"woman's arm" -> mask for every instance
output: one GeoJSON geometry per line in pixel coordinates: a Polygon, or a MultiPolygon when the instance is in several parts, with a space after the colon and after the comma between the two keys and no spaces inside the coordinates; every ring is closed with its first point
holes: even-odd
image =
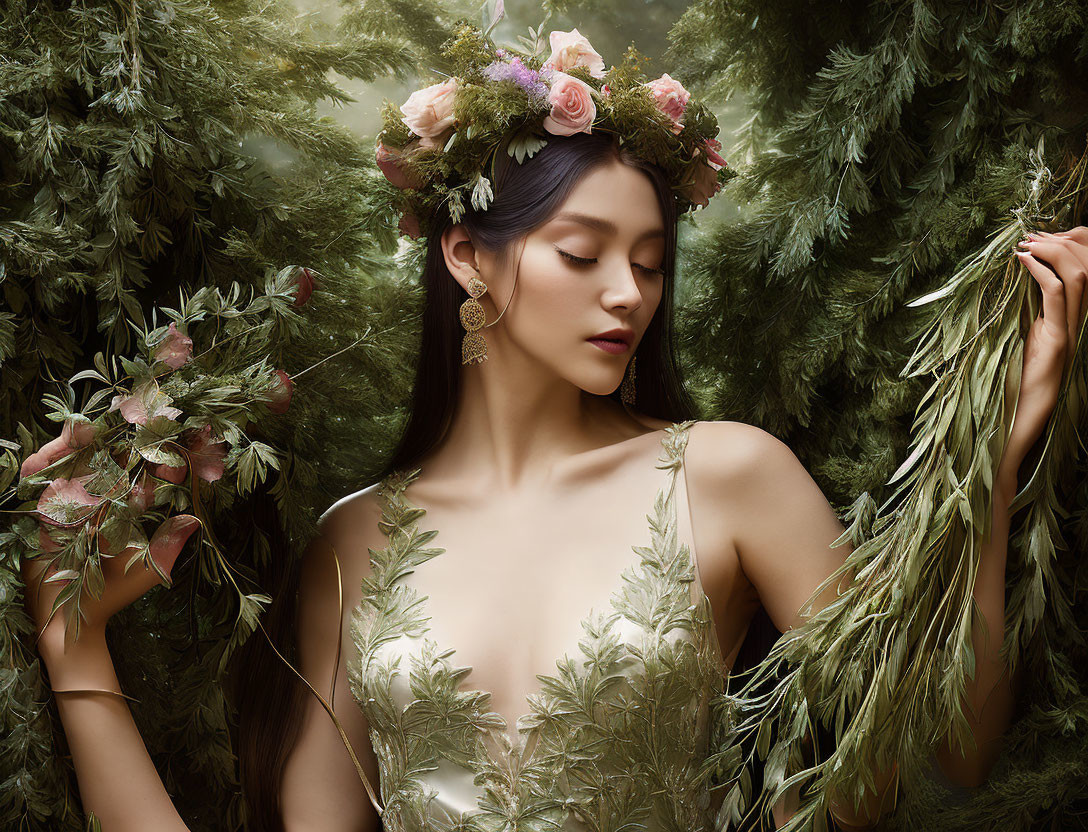
{"type": "MultiPolygon", "coordinates": [[[[689,472],[697,486],[692,490],[704,494],[729,532],[743,572],[754,587],[774,626],[784,633],[805,621],[800,612],[818,585],[839,568],[854,548],[847,543],[835,549],[830,546],[845,530],[831,504],[788,445],[762,429],[739,422],[710,422],[699,425],[699,454],[690,454],[689,472]]],[[[878,816],[894,778],[894,771],[876,772],[877,790],[857,813],[848,807],[851,801],[832,798],[832,814],[846,829],[865,824],[867,818],[878,816]]],[[[829,586],[812,606],[819,611],[837,597],[850,580],[845,576],[837,586],[829,586]]],[[[775,824],[780,825],[792,814],[791,805],[796,803],[796,791],[774,808],[775,824]]]]}
{"type": "MultiPolygon", "coordinates": [[[[730,528],[744,574],[751,581],[775,626],[783,633],[804,623],[800,611],[817,587],[843,563],[853,549],[848,543],[833,549],[831,545],[845,530],[824,494],[789,447],[774,436],[754,426],[731,422],[707,423],[708,434],[703,440],[691,473],[704,481],[700,486],[722,513],[722,521],[730,528]]],[[[831,812],[844,829],[869,828],[881,814],[891,808],[891,789],[895,781],[895,769],[874,772],[875,790],[856,811],[850,798],[831,795],[831,812]]],[[[814,611],[824,608],[845,588],[848,578],[843,579],[838,587],[830,586],[813,604],[814,611]]],[[[788,815],[781,809],[775,811],[778,824],[788,815]]],[[[975,678],[985,684],[988,677],[981,673],[975,678]]],[[[987,718],[997,713],[992,701],[987,718]]],[[[987,724],[997,729],[999,720],[991,719],[987,724]]],[[[992,582],[992,573],[979,582],[992,582]]],[[[1003,594],[1003,570],[999,577],[1003,594]]]]}
{"type": "Polygon", "coordinates": [[[1080,331],[1088,306],[1088,294],[1084,290],[1088,272],[1088,229],[1082,226],[1060,234],[1034,234],[1020,244],[1019,259],[1041,288],[1042,308],[1027,335],[1015,418],[994,480],[992,518],[989,534],[981,546],[973,596],[979,611],[972,623],[972,643],[977,671],[967,684],[965,712],[976,746],[962,752],[947,742],[938,752],[938,761],[945,775],[960,786],[975,787],[984,782],[1001,750],[1001,738],[1011,722],[1014,706],[1014,681],[1001,654],[1005,621],[1005,574],[1010,523],[1009,508],[1017,492],[1020,467],[1045,430],[1058,399],[1062,381],[1072,364],[1080,331]]]}
{"type": "Polygon", "coordinates": [[[976,787],[984,782],[1001,751],[1003,735],[1011,723],[1015,702],[1012,680],[1001,651],[1004,639],[1006,590],[1005,571],[1010,522],[1009,507],[1016,492],[1015,471],[1011,476],[1000,473],[994,482],[991,528],[981,547],[973,595],[979,614],[972,620],[972,648],[977,672],[968,680],[965,693],[964,711],[976,745],[962,753],[952,746],[950,738],[938,749],[937,759],[942,771],[955,784],[966,787],[976,787]]]}
{"type": "MultiPolygon", "coordinates": [[[[370,566],[365,547],[360,552],[350,549],[352,536],[336,531],[353,532],[355,541],[361,539],[360,526],[349,516],[355,509],[349,504],[322,517],[323,534],[312,541],[304,557],[299,593],[299,671],[330,702],[371,785],[376,791],[379,781],[378,766],[369,737],[368,722],[350,693],[345,670],[345,652],[336,663],[338,625],[345,650],[355,650],[349,635],[350,613],[358,599],[348,588],[358,589],[370,566]],[[340,562],[344,607],[343,626],[339,618],[337,556],[340,562]],[[334,667],[336,671],[335,694],[330,697],[334,667]]],[[[336,727],[316,697],[308,689],[301,733],[286,762],[281,789],[281,809],[287,832],[319,832],[380,832],[382,824],[336,727]]]]}
{"type": "MultiPolygon", "coordinates": [[[[100,599],[82,598],[79,604],[83,617],[78,640],[65,630],[65,605],[50,618],[50,611],[64,581],[42,582],[47,564],[44,557],[24,560],[21,566],[27,610],[40,636],[37,647],[57,699],[58,710],[71,752],[85,813],[93,812],[106,832],[123,832],[152,829],[171,831],[187,829],[168,796],[132,718],[127,702],[120,694],[121,690],[105,639],[106,623],[111,615],[132,602],[161,580],[156,571],[136,563],[126,575],[123,565],[131,552],[127,549],[120,555],[101,559],[104,588],[100,599]]],[[[198,522],[194,516],[180,515],[166,520],[152,539],[150,552],[167,574],[198,522]]]]}
{"type": "MultiPolygon", "coordinates": [[[[84,812],[94,812],[105,832],[122,832],[152,829],[168,832],[187,830],[164,787],[133,720],[127,701],[122,697],[103,692],[73,693],[56,694],[58,710],[72,756],[84,812]]],[[[49,632],[39,643],[40,654],[47,669],[50,683],[55,690],[91,688],[121,691],[102,628],[83,628],[78,640],[64,649],[63,633],[49,632]]]]}
{"type": "MultiPolygon", "coordinates": [[[[84,812],[93,812],[106,832],[145,832],[150,829],[177,832],[187,829],[163,785],[123,698],[104,692],[57,693],[60,716],[71,751],[84,812]]],[[[382,826],[333,721],[309,690],[301,731],[288,759],[280,790],[286,832],[377,832],[382,826]]],[[[334,710],[372,783],[377,783],[377,763],[370,745],[366,722],[347,688],[343,654],[335,665],[338,629],[337,572],[329,539],[320,536],[311,543],[304,557],[299,598],[299,671],[328,700],[334,667],[337,671],[334,710]]],[[[62,607],[46,628],[37,646],[54,690],[95,689],[121,691],[104,635],[107,617],[143,594],[159,580],[155,572],[135,567],[125,576],[120,557],[103,562],[106,590],[101,601],[86,599],[80,604],[91,620],[82,626],[79,639],[65,644],[62,607]]],[[[39,594],[36,586],[42,567],[36,560],[24,565],[28,607],[40,628],[59,589],[57,583],[44,584],[39,594]]],[[[351,607],[345,599],[345,623],[351,607]]]]}

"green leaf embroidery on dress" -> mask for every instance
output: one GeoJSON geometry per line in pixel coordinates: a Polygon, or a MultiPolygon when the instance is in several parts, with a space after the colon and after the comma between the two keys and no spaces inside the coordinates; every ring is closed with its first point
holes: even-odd
{"type": "Polygon", "coordinates": [[[505,718],[489,709],[490,692],[458,689],[473,669],[448,662],[455,649],[439,646],[428,634],[424,598],[399,579],[445,549],[429,547],[438,530],[420,531],[417,524],[426,511],[407,502],[402,493],[422,470],[396,471],[378,486],[383,508],[380,527],[390,542],[382,549],[370,551],[372,574],[363,580],[363,598],[352,613],[351,634],[359,655],[347,667],[352,694],[366,716],[379,768],[383,827],[388,831],[469,830],[476,832],[526,832],[714,829],[705,763],[711,730],[711,702],[723,691],[725,670],[707,595],[695,592],[695,564],[687,545],[678,543],[676,489],[692,419],[664,428],[658,468],[668,471],[667,483],[657,494],[649,520],[650,546],[632,546],[640,562],[624,569],[609,612],[592,611],[581,623],[580,658],[559,657],[554,675],[536,675],[541,687],[525,699],[530,711],[516,719],[516,731],[526,739],[520,749],[512,744],[505,718]],[[440,791],[427,781],[452,767],[461,770],[475,789],[474,806],[468,811],[444,805],[440,791]],[[379,652],[383,645],[409,638],[412,650],[379,652]],[[640,634],[624,636],[617,628],[621,623],[640,634]]]}

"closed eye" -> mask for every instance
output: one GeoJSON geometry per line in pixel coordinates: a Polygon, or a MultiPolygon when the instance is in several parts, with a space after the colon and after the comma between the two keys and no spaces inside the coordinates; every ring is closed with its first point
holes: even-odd
{"type": "MultiPolygon", "coordinates": [[[[574,255],[555,246],[555,250],[562,256],[571,262],[581,265],[587,265],[597,262],[596,258],[585,258],[574,255]]],[[[639,264],[635,264],[637,268],[649,273],[665,276],[665,269],[646,267],[639,264]]]]}

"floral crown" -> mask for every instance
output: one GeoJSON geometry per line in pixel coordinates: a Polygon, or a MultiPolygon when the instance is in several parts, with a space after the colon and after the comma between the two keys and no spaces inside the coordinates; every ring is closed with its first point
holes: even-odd
{"type": "Polygon", "coordinates": [[[445,80],[415,91],[400,108],[386,99],[376,151],[377,164],[396,189],[393,205],[401,215],[400,230],[414,239],[428,234],[444,210],[455,224],[463,218],[466,202],[476,210],[486,210],[494,195],[495,156],[503,149],[520,163],[546,145],[549,137],[598,132],[614,133],[635,155],[663,167],[670,179],[679,214],[705,205],[735,173],[719,154],[718,125],[714,114],[667,73],[648,82],[639,64],[647,60],[629,45],[620,65],[605,70],[603,58],[577,30],[549,32],[551,54],[543,60],[542,26],[535,31],[536,43],[520,37],[535,52],[496,47],[489,34],[499,17],[485,31],[463,22],[441,49],[452,72],[445,80]]]}

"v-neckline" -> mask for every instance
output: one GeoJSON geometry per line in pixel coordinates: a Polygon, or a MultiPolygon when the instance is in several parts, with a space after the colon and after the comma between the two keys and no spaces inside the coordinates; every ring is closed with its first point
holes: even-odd
{"type": "MultiPolygon", "coordinates": [[[[502,741],[499,750],[501,760],[514,760],[519,767],[531,761],[535,750],[535,740],[542,725],[538,724],[523,732],[517,727],[522,721],[535,715],[536,711],[530,710],[515,717],[512,725],[506,716],[493,709],[494,696],[491,691],[475,687],[465,688],[461,687],[475,678],[475,665],[450,662],[451,669],[465,671],[455,687],[457,694],[473,698],[486,696],[486,711],[482,709],[480,716],[502,720],[502,728],[492,725],[487,733],[497,735],[502,741]]],[[[655,502],[671,488],[669,522],[673,523],[678,548],[681,544],[679,538],[680,514],[677,507],[676,485],[683,465],[687,436],[678,455],[678,467],[667,475],[666,482],[655,490],[655,502]]],[[[429,606],[430,595],[424,595],[417,590],[419,609],[423,615],[421,639],[430,641],[435,646],[435,655],[448,663],[448,656],[457,653],[457,648],[442,644],[434,637],[429,606]]],[[[652,434],[659,434],[657,463],[668,463],[666,440],[690,428],[697,420],[683,420],[632,438],[639,438],[652,434]]],[[[617,589],[610,591],[608,603],[609,611],[599,613],[594,605],[580,620],[580,626],[594,615],[612,620],[609,626],[615,623],[616,608],[614,599],[617,589]]],[[[429,511],[413,503],[405,497],[402,489],[397,498],[407,508],[420,513],[409,524],[414,530],[429,511]]],[[[532,706],[532,698],[542,695],[541,675],[549,679],[556,678],[548,674],[535,674],[539,685],[522,699],[522,705],[532,706]]],[[[637,559],[621,569],[619,589],[623,588],[623,575],[629,568],[641,566],[641,560],[637,559]]],[[[442,532],[438,529],[428,529],[423,532],[433,544],[442,532]]],[[[550,666],[555,670],[565,659],[570,660],[569,650],[565,650],[550,666]]],[[[405,489],[423,470],[417,464],[411,477],[405,481],[405,489]]],[[[445,547],[433,546],[440,551],[434,555],[447,553],[445,547]]],[[[387,494],[385,480],[378,492],[387,494]]],[[[391,476],[404,473],[396,470],[391,476]]],[[[694,559],[689,546],[689,558],[694,559]]]]}

